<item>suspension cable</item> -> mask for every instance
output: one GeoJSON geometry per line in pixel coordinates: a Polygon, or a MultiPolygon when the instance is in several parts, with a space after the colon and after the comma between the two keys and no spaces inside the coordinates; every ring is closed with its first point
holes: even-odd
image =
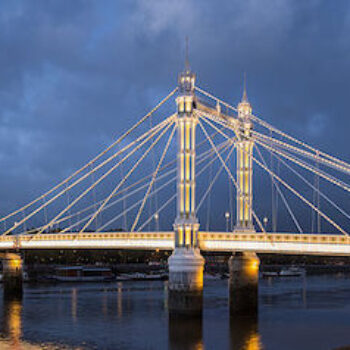
{"type": "Polygon", "coordinates": [[[25,205],[11,213],[1,218],[0,217],[0,222],[1,222],[13,216],[31,206],[55,191],[55,190],[59,188],[68,182],[79,174],[92,164],[94,163],[114,147],[121,142],[132,132],[140,125],[146,120],[167,101],[172,96],[173,96],[178,89],[178,87],[176,87],[149,112],[144,116],[126,132],[121,136],[114,142],[85,165],[76,171],[74,173],[42,195],[38,197],[34,200],[25,205]]]}
{"type": "Polygon", "coordinates": [[[320,157],[320,151],[316,150],[314,154],[310,152],[306,151],[294,146],[282,141],[255,131],[253,129],[252,134],[255,136],[261,139],[265,139],[261,141],[265,141],[267,140],[271,142],[271,147],[273,147],[272,144],[273,143],[278,146],[282,148],[287,148],[288,150],[308,158],[319,162],[327,166],[350,175],[350,165],[346,166],[334,163],[334,162],[327,159],[323,158],[320,157]]]}
{"type": "MultiPolygon", "coordinates": [[[[63,217],[55,222],[57,224],[67,220],[76,216],[81,216],[79,215],[93,208],[95,208],[95,204],[92,204],[85,208],[71,215],[63,217]]],[[[151,174],[144,177],[132,184],[128,186],[116,193],[114,197],[128,191],[144,181],[148,178],[152,177],[152,174],[151,174]]],[[[106,209],[113,205],[118,203],[122,200],[124,200],[134,194],[140,191],[148,185],[147,183],[140,187],[130,192],[126,195],[119,199],[111,203],[105,207],[106,209]]],[[[214,150],[210,149],[198,155],[197,159],[198,159],[197,163],[198,165],[214,154],[214,150]]],[[[156,181],[160,180],[167,176],[176,171],[176,167],[159,176],[156,181]]],[[[74,227],[85,220],[77,219],[79,221],[60,232],[65,232],[74,227]]],[[[164,170],[172,164],[176,162],[176,158],[174,161],[170,161],[159,170],[164,170]]],[[[218,145],[218,149],[222,150],[221,149],[226,146],[228,141],[224,141],[218,145]]],[[[33,233],[42,228],[43,226],[30,230],[29,229],[28,233],[33,233]]],[[[104,200],[100,200],[97,204],[101,204],[104,200]]],[[[87,216],[86,215],[85,219],[89,218],[91,214],[87,216]]],[[[199,144],[203,145],[203,141],[199,144]]],[[[215,136],[217,133],[214,134],[211,134],[215,136]]],[[[45,222],[47,225],[47,220],[45,222]]]]}
{"type": "MultiPolygon", "coordinates": [[[[207,197],[207,203],[206,207],[207,211],[206,224],[206,229],[207,233],[209,231],[210,223],[211,205],[211,191],[207,197]]],[[[212,163],[209,169],[209,173],[208,182],[210,184],[213,178],[213,166],[212,163]]],[[[214,155],[213,156],[214,158],[214,155]]]]}
{"type": "MultiPolygon", "coordinates": [[[[94,184],[89,187],[74,200],[71,203],[71,204],[61,211],[55,218],[51,220],[51,222],[39,231],[38,234],[40,234],[48,227],[59,218],[66,212],[76,203],[82,198],[92,189],[96,186],[110,174],[123,162],[127,159],[140,148],[150,139],[156,135],[161,129],[161,128],[157,128],[154,132],[145,139],[138,145],[118,163],[114,165],[105,173],[97,180],[96,180],[94,184]]],[[[168,126],[165,128],[167,129],[171,124],[173,120],[173,116],[167,119],[166,119],[168,126]]],[[[161,132],[164,133],[164,130],[161,132]]],[[[164,128],[163,124],[162,128],[164,128]]]]}
{"type": "MultiPolygon", "coordinates": [[[[91,204],[93,205],[88,206],[83,209],[82,210],[70,215],[64,217],[54,222],[57,224],[63,221],[68,220],[78,215],[80,216],[80,214],[87,211],[93,207],[95,207],[95,204],[91,204]]],[[[119,191],[116,195],[122,194],[140,183],[141,183],[148,178],[152,176],[152,174],[149,175],[144,177],[137,181],[133,184],[119,191]]],[[[45,198],[42,199],[43,202],[41,208],[36,209],[39,211],[43,208],[45,216],[46,216],[45,220],[45,224],[47,224],[48,223],[46,207],[50,204],[45,202],[45,198]]],[[[175,160],[169,162],[163,166],[160,170],[164,170],[176,162],[176,158],[175,160]]],[[[206,141],[207,140],[204,140],[199,143],[198,147],[199,147],[203,146],[206,141]]],[[[7,234],[6,221],[2,221],[5,223],[4,228],[4,234],[7,234]]],[[[210,149],[206,151],[200,156],[203,156],[209,152],[213,152],[214,151],[210,149]]],[[[29,232],[27,233],[34,232],[38,229],[41,229],[43,226],[40,227],[32,230],[27,231],[29,232]]],[[[219,133],[215,132],[210,136],[214,137],[219,133]]],[[[97,204],[98,204],[102,203],[102,199],[101,201],[97,202],[97,204]]],[[[124,150],[121,150],[117,153],[119,154],[124,150]]],[[[139,139],[139,142],[142,138],[142,135],[139,139]]],[[[34,216],[37,213],[33,213],[34,216]]],[[[92,170],[91,172],[95,171],[96,170],[92,170]]],[[[9,229],[12,230],[12,227],[9,229]]],[[[175,171],[176,169],[172,170],[175,171]]],[[[155,126],[154,129],[156,128],[155,126]]]]}
{"type": "Polygon", "coordinates": [[[124,178],[122,180],[113,190],[110,194],[104,201],[99,208],[94,214],[91,218],[84,226],[80,231],[79,234],[83,232],[90,224],[98,214],[104,207],[118,190],[137,167],[146,156],[158,142],[174,122],[173,118],[171,121],[159,135],[156,139],[143,154],[140,158],[134,165],[124,178]]]}
{"type": "MultiPolygon", "coordinates": [[[[100,231],[119,218],[119,214],[116,218],[112,218],[109,222],[98,229],[98,233],[100,231]]],[[[207,155],[201,159],[197,162],[197,165],[199,165],[208,159],[212,154],[213,150],[212,149],[208,156],[207,155]]],[[[197,175],[199,176],[215,159],[213,159],[199,171],[197,175]]],[[[224,143],[220,145],[220,151],[224,150],[228,147],[227,145],[227,141],[224,142],[224,143]]],[[[157,193],[165,186],[163,185],[162,185],[154,191],[151,193],[157,193]]],[[[175,177],[168,181],[165,185],[169,184],[172,181],[176,179],[176,175],[175,177]]],[[[141,199],[134,205],[130,209],[141,203],[142,199],[141,199]]],[[[155,213],[154,214],[149,217],[151,218],[153,217],[155,213]]],[[[176,168],[173,170],[176,171],[176,168]]]]}
{"type": "MultiPolygon", "coordinates": [[[[270,175],[271,177],[272,183],[281,197],[282,200],[287,209],[287,210],[293,221],[295,225],[300,233],[303,233],[303,231],[300,225],[293,212],[288,203],[279,186],[272,175],[270,175]]],[[[264,165],[267,167],[267,164],[258,146],[256,145],[255,147],[264,165]]]]}
{"type": "MultiPolygon", "coordinates": [[[[283,180],[259,161],[253,156],[249,155],[257,164],[270,174],[281,183],[294,194],[305,203],[307,204],[317,212],[338,230],[345,235],[348,235],[346,231],[341,228],[338,224],[331,219],[325,214],[316,207],[309,201],[291,186],[283,180]]],[[[243,149],[243,152],[247,153],[249,152],[245,152],[243,149]]]]}
{"type": "MultiPolygon", "coordinates": [[[[196,209],[198,211],[204,202],[209,193],[210,193],[213,186],[224,168],[222,164],[221,167],[216,173],[214,177],[210,183],[207,189],[203,195],[196,209]]],[[[226,163],[231,155],[233,151],[236,147],[236,145],[233,145],[230,150],[226,157],[225,162],[226,163]]],[[[234,142],[232,139],[232,143],[234,142]]]]}
{"type": "Polygon", "coordinates": [[[300,145],[314,152],[319,152],[319,155],[321,155],[331,160],[344,166],[349,169],[350,169],[350,165],[346,162],[319,150],[311,146],[306,143],[299,140],[285,133],[266,122],[254,115],[251,115],[252,119],[256,121],[263,126],[270,130],[272,130],[276,133],[300,145]]]}
{"type": "Polygon", "coordinates": [[[146,192],[135,219],[131,228],[131,232],[133,232],[138,222],[149,194],[154,184],[155,180],[155,179],[162,164],[169,147],[172,140],[177,127],[176,124],[175,124],[164,149],[155,171],[153,175],[148,188],[146,192]]]}
{"type": "MultiPolygon", "coordinates": [[[[273,126],[260,118],[253,114],[251,116],[252,120],[257,121],[261,125],[270,130],[308,149],[316,153],[317,151],[321,155],[339,164],[341,164],[350,170],[350,165],[346,162],[328,154],[317,149],[309,145],[308,144],[293,137],[273,126]]],[[[213,95],[196,86],[195,89],[199,92],[216,101],[224,105],[228,108],[237,113],[237,108],[236,108],[229,104],[219,99],[213,95]]]]}
{"type": "MultiPolygon", "coordinates": [[[[273,177],[271,176],[270,175],[271,181],[271,202],[272,222],[272,232],[276,232],[277,230],[277,211],[276,204],[275,199],[276,201],[275,190],[276,182],[275,182],[273,177]]],[[[274,170],[273,154],[270,151],[270,169],[274,170]]],[[[273,133],[270,129],[270,137],[272,137],[272,133],[273,133]]],[[[260,155],[260,157],[263,161],[262,155],[260,155]]]]}
{"type": "MultiPolygon", "coordinates": [[[[291,160],[302,167],[303,167],[312,172],[316,173],[330,182],[340,187],[349,192],[350,192],[350,186],[349,186],[345,183],[324,172],[325,171],[318,170],[301,160],[296,158],[285,152],[276,148],[272,147],[261,140],[254,138],[255,142],[259,144],[263,144],[264,146],[270,150],[279,154],[291,160]]],[[[216,122],[235,132],[236,132],[236,129],[233,129],[232,126],[227,123],[223,122],[218,122],[215,118],[215,123],[216,122]]],[[[206,117],[202,115],[201,117],[203,118],[208,118],[214,120],[214,119],[211,118],[209,114],[208,113],[206,117]]],[[[221,131],[220,130],[220,134],[224,136],[225,134],[221,131]]],[[[206,119],[202,119],[204,120],[208,122],[208,120],[206,119]]],[[[211,126],[217,129],[214,125],[211,126]]]]}
{"type": "Polygon", "coordinates": [[[272,147],[264,142],[262,142],[255,138],[255,142],[269,149],[273,152],[276,153],[306,169],[315,174],[317,174],[323,178],[346,191],[350,192],[350,186],[338,179],[321,170],[318,170],[309,164],[291,155],[290,154],[272,147]]]}
{"type": "Polygon", "coordinates": [[[137,231],[138,232],[139,232],[151,221],[155,214],[159,214],[164,209],[177,197],[177,193],[176,193],[172,195],[160,208],[156,210],[156,212],[152,215],[141,225],[137,231]]]}
{"type": "MultiPolygon", "coordinates": [[[[272,172],[266,167],[264,168],[264,165],[262,165],[263,168],[275,178],[280,179],[280,182],[284,184],[284,186],[288,188],[290,190],[303,201],[308,204],[318,213],[329,222],[337,229],[342,233],[347,235],[346,231],[345,231],[336,223],[321,211],[318,209],[311,203],[305,198],[296,191],[290,186],[281,179],[277,175],[272,172]]],[[[204,117],[201,118],[214,128],[215,126],[211,123],[204,117]]],[[[260,165],[261,163],[252,156],[250,155],[255,162],[256,162],[260,165]]],[[[265,144],[265,146],[269,148],[269,146],[265,144]]],[[[247,152],[243,150],[244,153],[248,153],[247,152]]],[[[261,143],[256,140],[255,141],[259,143],[261,143]]],[[[222,134],[224,134],[223,131],[222,134]]]]}
{"type": "MultiPolygon", "coordinates": [[[[116,153],[106,160],[97,166],[90,172],[84,175],[83,176],[61,191],[49,200],[29,214],[24,218],[18,222],[17,222],[9,229],[2,234],[5,235],[15,229],[25,221],[32,217],[42,209],[64,194],[68,190],[69,190],[88,177],[91,173],[96,171],[104,165],[109,162],[120,154],[120,152],[116,152],[116,153]]],[[[123,153],[126,149],[128,149],[136,143],[143,139],[149,140],[148,139],[154,136],[153,134],[158,132],[174,118],[175,114],[166,119],[160,123],[150,131],[146,132],[135,140],[130,143],[122,149],[123,153]]],[[[46,227],[52,226],[51,225],[55,220],[49,223],[46,227]]],[[[71,205],[67,206],[68,210],[70,209],[71,205]]],[[[115,166],[111,167],[114,171],[115,166]]],[[[133,154],[131,152],[129,155],[133,154]]]]}
{"type": "Polygon", "coordinates": [[[279,155],[274,155],[283,165],[299,178],[306,184],[316,191],[319,191],[319,195],[323,198],[330,204],[346,217],[346,218],[350,220],[350,215],[329,198],[329,197],[319,190],[310,182],[303,176],[293,168],[285,161],[278,156],[279,155]]]}
{"type": "MultiPolygon", "coordinates": [[[[127,213],[137,206],[142,202],[143,198],[141,198],[141,199],[137,201],[132,205],[130,207],[126,208],[126,210],[114,217],[100,227],[98,228],[96,232],[101,232],[104,228],[109,226],[111,224],[127,213]]],[[[155,195],[156,194],[171,183],[176,180],[176,175],[169,180],[160,186],[155,189],[150,195],[151,196],[155,195]]],[[[103,207],[104,210],[107,206],[104,209],[103,207]]]]}
{"type": "MultiPolygon", "coordinates": [[[[138,228],[137,232],[141,231],[148,223],[152,218],[155,214],[159,214],[160,211],[164,209],[165,209],[165,207],[169,205],[174,198],[176,198],[177,194],[176,192],[161,208],[154,213],[138,228]]],[[[199,177],[208,167],[212,165],[212,164],[216,159],[217,158],[213,158],[201,169],[197,172],[197,177],[199,177]]],[[[232,142],[228,142],[220,151],[221,152],[225,152],[231,143],[232,142]]],[[[200,161],[196,164],[199,165],[200,161]]]]}
{"type": "MultiPolygon", "coordinates": [[[[230,177],[236,188],[239,194],[241,194],[241,190],[238,185],[227,166],[218,152],[217,153],[216,147],[212,140],[210,139],[208,134],[203,125],[199,119],[198,121],[201,128],[211,145],[216,151],[217,155],[218,156],[226,171],[230,177]]],[[[245,197],[243,197],[245,204],[251,209],[252,213],[260,228],[265,234],[267,232],[261,223],[260,220],[255,213],[255,212],[245,197]]],[[[209,124],[213,125],[205,118],[200,118],[202,119],[209,124]]]]}

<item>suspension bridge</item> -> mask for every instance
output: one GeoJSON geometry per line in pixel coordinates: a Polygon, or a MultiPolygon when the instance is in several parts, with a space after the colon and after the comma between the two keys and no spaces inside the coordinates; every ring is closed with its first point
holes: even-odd
{"type": "Polygon", "coordinates": [[[349,214],[304,176],[298,168],[305,170],[346,192],[350,191],[350,185],[334,175],[334,170],[346,176],[350,171],[350,165],[295,138],[277,129],[253,114],[245,89],[242,100],[236,108],[194,85],[194,74],[189,71],[180,78],[179,84],[189,84],[190,98],[177,97],[178,112],[171,115],[104,159],[105,155],[114,150],[165,103],[179,91],[178,86],[154,108],[125,133],[88,163],[45,193],[22,207],[0,218],[3,230],[0,240],[0,249],[7,250],[30,249],[98,248],[133,249],[162,249],[171,250],[175,248],[175,235],[173,230],[169,231],[158,230],[144,231],[145,227],[157,219],[163,210],[170,206],[171,202],[177,201],[177,218],[183,216],[190,225],[197,225],[196,212],[208,198],[220,173],[224,170],[236,194],[236,223],[233,232],[193,231],[184,230],[178,240],[185,246],[196,244],[203,250],[214,251],[246,250],[264,252],[334,255],[348,255],[350,251],[350,241],[347,230],[319,208],[320,197],[346,219],[350,219],[349,214]],[[270,177],[275,191],[279,196],[295,226],[295,232],[267,232],[263,223],[253,209],[253,164],[264,170],[270,177]],[[319,225],[321,218],[335,230],[331,232],[305,233],[282,190],[289,191],[298,200],[314,211],[319,225]],[[305,196],[271,168],[259,148],[264,148],[293,174],[312,189],[318,198],[318,204],[305,196]],[[154,171],[126,186],[126,182],[142,163],[169,130],[172,130],[162,146],[163,152],[154,171]],[[145,149],[126,174],[106,197],[98,201],[95,196],[99,185],[113,175],[140,149],[145,149]],[[196,176],[207,173],[216,160],[222,166],[211,180],[196,208],[195,194],[196,176]],[[177,190],[142,223],[138,225],[148,202],[164,189],[174,188],[177,181],[177,190]],[[105,230],[118,220],[123,220],[136,210],[134,222],[120,232],[105,230]],[[203,147],[203,141],[197,146],[195,128],[198,123],[210,148],[197,155],[196,147],[203,147]],[[173,159],[164,164],[164,160],[177,131],[178,149],[177,160],[173,159]],[[94,202],[72,214],[72,209],[90,195],[94,202]],[[112,209],[116,215],[105,222],[98,221],[101,214],[112,209]],[[234,150],[236,150],[236,169],[232,168],[229,161],[234,150]],[[253,129],[254,123],[264,127],[269,134],[264,134],[253,129]],[[192,119],[180,120],[181,113],[190,113],[192,119]],[[225,141],[218,143],[213,138],[219,134],[225,141]],[[58,200],[62,200],[67,205],[59,210],[58,200]],[[38,226],[34,224],[40,220],[40,214],[45,222],[38,226]],[[144,190],[143,198],[132,199],[144,190]],[[320,165],[330,169],[333,173],[321,169],[320,165]],[[94,230],[90,228],[97,223],[101,225],[94,230]],[[126,199],[132,204],[126,208],[126,199]],[[122,202],[122,208],[113,209],[122,202]],[[73,193],[78,187],[81,192],[73,193]],[[84,180],[89,186],[83,187],[84,180]],[[257,149],[257,156],[252,152],[257,149]],[[209,127],[214,133],[210,134],[209,127]]]}
{"type": "MultiPolygon", "coordinates": [[[[109,146],[82,167],[40,196],[1,218],[0,250],[7,253],[29,249],[153,249],[174,250],[169,262],[169,289],[174,292],[189,293],[201,291],[204,260],[199,251],[225,251],[249,253],[275,253],[337,255],[350,255],[350,244],[348,222],[350,216],[339,201],[331,198],[332,191],[341,191],[343,198],[350,190],[346,178],[350,173],[350,164],[280,130],[254,114],[244,85],[243,97],[236,108],[196,85],[196,77],[187,63],[185,69],[179,76],[178,85],[147,114],[109,146]],[[210,199],[222,174],[226,174],[229,183],[230,211],[225,214],[227,232],[211,231],[207,221],[205,230],[201,231],[197,213],[206,205],[208,218],[210,214],[210,199]],[[267,230],[266,219],[256,213],[253,198],[253,167],[266,174],[266,187],[271,186],[272,220],[271,231],[267,230]],[[288,219],[295,228],[289,232],[277,231],[277,203],[284,208],[283,222],[288,219]],[[160,218],[164,212],[173,225],[169,230],[160,230],[160,218]],[[196,197],[200,177],[207,180],[198,202],[196,197]],[[305,228],[305,212],[310,213],[311,225],[305,228]],[[168,102],[175,98],[176,110],[169,111],[168,102]],[[233,225],[233,192],[236,196],[235,221],[233,225]],[[159,111],[163,111],[158,122],[154,122],[159,111]],[[123,230],[113,230],[114,224],[123,230]],[[298,214],[303,214],[304,219],[298,218],[298,214]],[[320,179],[324,190],[320,190],[320,179]]],[[[255,263],[257,259],[253,254],[240,259],[242,270],[246,261],[255,263]]]]}

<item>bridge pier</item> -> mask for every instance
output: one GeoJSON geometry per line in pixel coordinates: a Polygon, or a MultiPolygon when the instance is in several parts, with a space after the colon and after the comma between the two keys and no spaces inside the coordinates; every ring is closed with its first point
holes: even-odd
{"type": "Polygon", "coordinates": [[[177,247],[168,260],[169,268],[168,297],[168,304],[170,316],[182,315],[193,316],[201,316],[203,303],[203,276],[204,258],[202,257],[198,248],[177,247]]]}
{"type": "Polygon", "coordinates": [[[6,253],[2,260],[3,270],[3,281],[4,299],[12,299],[21,298],[23,293],[23,289],[22,260],[21,256],[18,254],[10,253],[6,253]]]}
{"type": "Polygon", "coordinates": [[[258,312],[258,288],[259,268],[260,260],[254,252],[235,252],[229,260],[229,297],[230,313],[232,316],[237,315],[250,315],[252,316],[258,312]]]}

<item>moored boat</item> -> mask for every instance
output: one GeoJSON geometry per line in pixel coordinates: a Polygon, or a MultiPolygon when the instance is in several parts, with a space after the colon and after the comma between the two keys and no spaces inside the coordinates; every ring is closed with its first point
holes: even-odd
{"type": "Polygon", "coordinates": [[[305,273],[305,269],[293,266],[289,267],[283,268],[279,271],[266,271],[262,272],[262,276],[267,278],[270,277],[297,277],[304,276],[306,272],[305,273]]]}
{"type": "Polygon", "coordinates": [[[279,272],[277,271],[264,271],[263,273],[262,271],[262,276],[265,277],[275,277],[279,276],[279,272]]]}
{"type": "Polygon", "coordinates": [[[118,281],[149,281],[162,280],[166,280],[169,276],[165,273],[151,273],[149,274],[136,272],[136,273],[121,274],[116,277],[117,282],[118,281]]]}
{"type": "Polygon", "coordinates": [[[297,277],[305,275],[305,269],[297,267],[295,267],[291,266],[293,267],[284,268],[279,272],[279,276],[282,277],[297,277]]]}
{"type": "Polygon", "coordinates": [[[55,281],[62,282],[91,282],[110,281],[114,280],[114,275],[110,268],[104,267],[94,267],[72,266],[66,267],[60,267],[56,268],[55,273],[52,277],[55,281]]]}

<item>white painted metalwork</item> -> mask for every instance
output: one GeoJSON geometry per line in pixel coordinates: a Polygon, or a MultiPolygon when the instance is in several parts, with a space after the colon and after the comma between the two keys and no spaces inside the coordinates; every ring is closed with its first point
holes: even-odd
{"type": "MultiPolygon", "coordinates": [[[[198,232],[198,244],[201,250],[206,251],[218,252],[241,251],[253,251],[259,253],[274,253],[322,255],[350,255],[350,237],[338,234],[314,234],[282,233],[266,234],[258,233],[198,232]]],[[[174,232],[120,232],[84,233],[78,236],[76,232],[71,233],[57,234],[44,234],[34,237],[31,235],[9,236],[0,236],[0,250],[29,249],[118,249],[154,250],[158,249],[165,250],[170,250],[174,249],[174,232]]]]}

